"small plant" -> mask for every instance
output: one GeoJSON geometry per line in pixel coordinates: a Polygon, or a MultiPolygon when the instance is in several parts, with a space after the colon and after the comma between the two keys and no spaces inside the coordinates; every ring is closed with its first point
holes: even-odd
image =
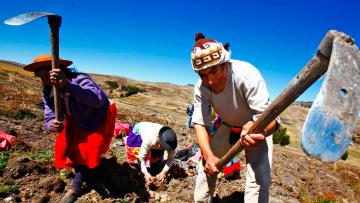
{"type": "Polygon", "coordinates": [[[118,85],[117,81],[113,81],[109,80],[110,81],[105,81],[105,82],[110,88],[111,89],[113,90],[119,88],[119,83],[118,85]]]}
{"type": "Polygon", "coordinates": [[[54,152],[50,150],[45,150],[47,151],[44,151],[37,155],[36,160],[43,162],[53,162],[54,160],[54,152]]]}
{"type": "Polygon", "coordinates": [[[0,154],[0,176],[3,172],[3,171],[7,165],[8,160],[9,156],[8,152],[4,151],[1,151],[0,154]]]}
{"type": "Polygon", "coordinates": [[[277,131],[273,133],[273,143],[276,144],[281,144],[279,145],[284,146],[290,144],[290,137],[291,136],[287,135],[287,129],[284,127],[280,126],[278,130],[277,131]]]}
{"type": "Polygon", "coordinates": [[[12,185],[1,185],[0,188],[0,196],[5,196],[9,194],[10,193],[18,193],[18,187],[16,185],[10,184],[12,185]]]}

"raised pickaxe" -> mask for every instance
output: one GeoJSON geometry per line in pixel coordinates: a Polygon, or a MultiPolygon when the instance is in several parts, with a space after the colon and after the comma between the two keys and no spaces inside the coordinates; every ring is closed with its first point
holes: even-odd
{"type": "MultiPolygon", "coordinates": [[[[331,29],[326,35],[319,46],[317,53],[299,73],[293,79],[285,89],[265,110],[254,123],[252,127],[249,131],[249,134],[262,132],[265,127],[278,116],[309,87],[326,72],[326,77],[319,93],[306,119],[302,134],[302,147],[306,154],[325,162],[333,162],[340,158],[345,152],[349,145],[352,137],[354,133],[360,107],[360,54],[352,38],[345,34],[331,29]]],[[[239,139],[216,164],[219,170],[243,149],[239,139]]]]}
{"type": "MultiPolygon", "coordinates": [[[[42,17],[48,17],[48,22],[50,29],[50,39],[52,59],[52,69],[60,68],[59,67],[59,31],[61,24],[61,16],[57,15],[53,13],[43,12],[30,12],[28,13],[24,13],[8,19],[8,20],[4,21],[5,24],[18,26],[19,25],[23,25],[33,21],[42,17]]],[[[60,113],[61,108],[60,97],[58,88],[55,86],[53,86],[54,97],[54,101],[55,115],[56,120],[60,120],[60,113]]]]}

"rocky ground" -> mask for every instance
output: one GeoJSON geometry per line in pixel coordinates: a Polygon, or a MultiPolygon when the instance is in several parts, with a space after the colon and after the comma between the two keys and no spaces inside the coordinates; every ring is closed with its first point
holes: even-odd
{"type": "MultiPolygon", "coordinates": [[[[39,87],[39,82],[30,76],[26,76],[6,70],[0,72],[0,130],[10,132],[18,136],[17,140],[8,150],[0,152],[0,202],[57,202],[70,185],[73,175],[71,171],[57,169],[52,166],[53,160],[53,146],[56,135],[45,131],[43,127],[42,110],[36,108],[36,104],[40,102],[39,87]]],[[[272,181],[270,191],[270,202],[360,202],[360,163],[355,158],[350,161],[339,161],[334,164],[325,164],[305,156],[296,144],[281,147],[275,144],[272,169],[272,181]]],[[[166,184],[151,186],[145,185],[143,178],[139,172],[131,168],[126,162],[122,140],[114,138],[109,151],[103,158],[97,185],[93,188],[89,188],[77,202],[191,202],[195,185],[196,170],[181,162],[176,162],[166,184]]],[[[133,123],[146,120],[160,123],[172,126],[178,135],[179,150],[194,143],[193,130],[185,128],[185,107],[192,100],[191,87],[179,87],[169,84],[141,83],[122,78],[117,78],[109,76],[94,76],[98,82],[106,87],[103,82],[109,79],[138,86],[148,91],[124,98],[118,97],[115,92],[106,91],[117,104],[119,110],[117,119],[122,121],[133,123]]],[[[244,194],[245,178],[245,167],[244,153],[238,156],[241,162],[241,171],[240,178],[235,180],[226,180],[220,177],[217,184],[215,202],[242,202],[244,194]]],[[[291,133],[296,133],[306,114],[300,114],[295,117],[285,113],[285,125],[290,128],[291,133]]],[[[355,144],[351,148],[355,153],[349,157],[356,157],[360,145],[355,144]]],[[[292,113],[304,111],[303,107],[291,107],[292,113]]],[[[290,135],[293,142],[298,143],[299,136],[290,135]]]]}

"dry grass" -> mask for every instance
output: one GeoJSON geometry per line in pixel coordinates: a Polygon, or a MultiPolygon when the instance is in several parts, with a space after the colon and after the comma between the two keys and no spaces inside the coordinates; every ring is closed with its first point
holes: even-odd
{"type": "Polygon", "coordinates": [[[41,101],[41,97],[40,90],[41,86],[40,81],[33,76],[33,74],[23,70],[18,66],[4,62],[0,62],[0,68],[1,72],[0,77],[0,114],[20,119],[25,118],[31,118],[36,117],[41,115],[43,113],[41,111],[36,109],[34,105],[41,101]]]}
{"type": "Polygon", "coordinates": [[[346,183],[347,187],[348,185],[350,189],[354,191],[355,195],[360,195],[360,171],[358,170],[359,168],[355,166],[347,164],[346,162],[339,162],[334,165],[334,170],[342,180],[342,181],[346,183]]]}
{"type": "Polygon", "coordinates": [[[141,112],[150,115],[160,118],[159,117],[167,123],[176,123],[185,125],[186,119],[186,108],[193,100],[193,87],[187,86],[181,86],[168,83],[161,83],[138,81],[123,77],[103,75],[95,74],[91,74],[94,79],[101,85],[112,100],[117,103],[118,108],[120,112],[124,110],[141,112]],[[145,92],[140,93],[124,98],[117,97],[117,90],[113,90],[110,94],[110,90],[104,81],[116,81],[120,85],[128,85],[140,88],[141,90],[145,90],[145,92]]]}
{"type": "Polygon", "coordinates": [[[16,72],[22,75],[30,77],[34,74],[28,71],[26,71],[22,69],[22,65],[0,60],[0,71],[5,71],[5,72],[7,71],[16,72]]]}

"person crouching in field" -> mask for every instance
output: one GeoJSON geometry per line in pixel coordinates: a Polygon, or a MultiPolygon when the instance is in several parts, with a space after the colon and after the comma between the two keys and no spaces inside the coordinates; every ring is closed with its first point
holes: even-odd
{"type": "Polygon", "coordinates": [[[36,57],[32,63],[23,67],[27,71],[34,72],[36,76],[40,78],[42,82],[42,97],[45,107],[44,113],[45,121],[45,127],[49,130],[58,133],[55,143],[55,159],[54,163],[55,167],[60,168],[74,169],[75,175],[71,187],[59,202],[64,203],[74,202],[82,193],[82,184],[84,181],[90,185],[95,183],[94,181],[97,167],[100,163],[101,154],[105,153],[108,149],[113,136],[115,121],[117,112],[115,104],[110,102],[102,89],[93,81],[89,75],[82,73],[78,73],[67,67],[73,63],[71,61],[59,59],[59,69],[51,70],[51,55],[46,54],[36,57]],[[55,117],[53,84],[59,89],[61,101],[61,119],[56,121],[55,117]]]}
{"type": "Polygon", "coordinates": [[[149,122],[139,122],[132,127],[128,132],[128,136],[124,137],[125,144],[125,148],[129,163],[132,165],[136,165],[140,167],[142,173],[143,173],[146,183],[153,183],[156,179],[161,182],[165,180],[169,170],[172,166],[174,162],[175,150],[177,146],[177,139],[176,134],[170,127],[161,125],[161,124],[149,122]],[[164,152],[166,152],[167,156],[166,162],[164,159],[164,152]]]}

